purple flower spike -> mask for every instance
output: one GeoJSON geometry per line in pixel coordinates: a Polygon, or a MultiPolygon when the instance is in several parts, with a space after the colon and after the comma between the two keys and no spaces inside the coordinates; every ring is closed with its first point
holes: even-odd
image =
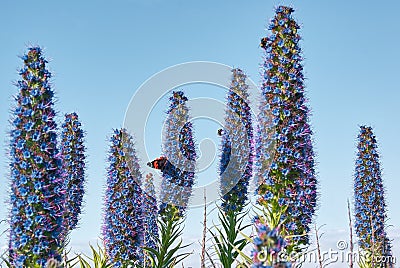
{"type": "Polygon", "coordinates": [[[254,155],[253,131],[250,108],[248,98],[248,85],[245,84],[246,76],[241,69],[233,69],[232,81],[227,96],[227,105],[225,119],[225,127],[219,131],[222,136],[222,140],[220,162],[220,171],[219,169],[221,183],[222,207],[223,211],[226,212],[232,211],[241,212],[247,200],[247,190],[252,173],[252,167],[254,155]]]}
{"type": "Polygon", "coordinates": [[[76,228],[81,210],[82,202],[85,189],[85,158],[84,133],[81,128],[81,124],[76,113],[65,114],[65,121],[62,126],[61,143],[61,154],[63,158],[64,185],[66,193],[65,200],[64,230],[66,235],[74,229],[76,228]]]}
{"type": "Polygon", "coordinates": [[[293,236],[292,241],[298,245],[307,245],[309,228],[315,210],[317,198],[317,182],[314,167],[314,155],[312,141],[312,133],[309,123],[309,111],[304,92],[304,81],[301,51],[299,44],[300,38],[298,32],[299,26],[291,16],[293,9],[289,7],[279,6],[269,28],[271,32],[269,36],[263,39],[263,47],[266,52],[261,74],[263,79],[261,87],[262,93],[256,138],[256,159],[257,177],[260,181],[258,192],[258,203],[268,208],[276,215],[282,212],[280,222],[284,222],[281,228],[281,232],[293,236]]]}
{"type": "MultiPolygon", "coordinates": [[[[356,233],[359,239],[359,244],[362,249],[368,252],[375,254],[375,256],[391,256],[391,246],[385,230],[386,212],[385,195],[379,160],[379,155],[377,149],[377,142],[371,127],[361,126],[359,135],[358,136],[357,157],[355,165],[354,186],[355,210],[355,227],[356,233]]],[[[385,259],[390,260],[390,258],[385,259]]]]}
{"type": "Polygon", "coordinates": [[[155,190],[153,182],[153,174],[147,174],[144,182],[143,183],[143,207],[144,229],[144,239],[143,243],[145,247],[151,248],[156,249],[156,239],[154,239],[158,237],[158,229],[157,222],[158,210],[155,190]]]}
{"type": "Polygon", "coordinates": [[[48,259],[52,258],[60,260],[62,224],[63,220],[64,192],[62,174],[62,163],[57,147],[56,124],[54,120],[55,112],[53,108],[53,93],[49,81],[51,74],[46,68],[47,61],[42,54],[42,50],[38,47],[31,47],[23,57],[24,65],[20,72],[21,80],[17,82],[19,92],[15,99],[17,103],[11,120],[12,124],[11,131],[10,156],[11,193],[10,200],[11,206],[10,219],[9,254],[10,262],[13,267],[33,267],[37,265],[44,267],[48,259]]]}
{"type": "Polygon", "coordinates": [[[105,217],[103,227],[103,235],[106,254],[115,267],[120,267],[133,261],[137,261],[141,263],[143,259],[143,253],[141,247],[143,244],[143,194],[140,186],[141,184],[142,176],[134,147],[133,139],[125,129],[120,130],[115,130],[113,135],[110,140],[109,160],[109,167],[107,171],[107,186],[105,196],[105,217]]]}
{"type": "Polygon", "coordinates": [[[190,121],[189,110],[186,104],[187,99],[184,95],[182,91],[175,91],[170,98],[170,106],[167,112],[167,116],[165,124],[166,128],[164,134],[163,154],[168,160],[165,166],[162,170],[162,182],[160,200],[160,214],[163,214],[169,204],[178,208],[182,217],[190,200],[195,177],[196,157],[195,143],[193,137],[192,123],[190,121]]]}

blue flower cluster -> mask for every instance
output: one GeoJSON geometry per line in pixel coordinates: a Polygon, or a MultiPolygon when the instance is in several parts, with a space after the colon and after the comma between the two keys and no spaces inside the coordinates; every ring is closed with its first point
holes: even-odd
{"type": "Polygon", "coordinates": [[[46,61],[42,54],[42,50],[38,47],[31,47],[22,58],[24,65],[20,72],[22,79],[17,82],[19,92],[15,99],[17,103],[12,116],[10,154],[11,197],[10,228],[9,255],[12,267],[32,267],[37,264],[44,267],[48,259],[53,258],[61,260],[59,252],[61,244],[60,233],[62,232],[64,191],[63,182],[60,170],[62,170],[62,162],[57,147],[56,124],[54,120],[55,112],[53,108],[53,93],[49,81],[51,74],[46,68],[46,61]]]}
{"type": "Polygon", "coordinates": [[[64,186],[66,191],[65,200],[64,229],[64,235],[76,228],[81,210],[82,202],[85,189],[85,158],[84,133],[81,128],[81,124],[76,113],[65,114],[65,121],[62,126],[61,141],[61,153],[63,160],[64,182],[64,186]]]}
{"type": "Polygon", "coordinates": [[[251,253],[251,256],[253,261],[252,268],[271,268],[276,267],[289,268],[293,265],[288,261],[282,260],[280,254],[284,250],[287,245],[287,241],[280,235],[280,231],[278,227],[272,228],[266,223],[264,218],[256,216],[254,220],[254,225],[256,229],[256,234],[253,239],[253,243],[254,247],[251,253]]]}
{"type": "Polygon", "coordinates": [[[196,157],[195,143],[193,137],[192,123],[190,122],[189,111],[188,107],[186,106],[187,98],[182,91],[175,91],[170,98],[170,106],[167,112],[167,116],[165,126],[163,150],[163,154],[168,160],[168,165],[162,169],[162,182],[160,200],[160,213],[162,214],[168,204],[178,207],[182,215],[183,214],[189,202],[191,195],[195,177],[196,157]]]}
{"type": "Polygon", "coordinates": [[[110,140],[111,143],[108,157],[109,165],[107,172],[107,186],[105,196],[105,217],[103,227],[103,234],[105,249],[108,256],[115,267],[121,267],[130,261],[135,261],[142,262],[143,258],[143,253],[141,247],[143,244],[143,194],[140,186],[142,180],[142,176],[138,162],[132,136],[124,129],[120,130],[115,130],[110,140]]]}
{"type": "Polygon", "coordinates": [[[382,180],[376,139],[371,127],[361,126],[358,140],[356,165],[354,179],[355,217],[355,227],[356,233],[359,239],[359,244],[362,249],[369,251],[374,250],[375,254],[380,254],[383,256],[390,255],[390,243],[385,231],[386,210],[384,189],[382,180]]]}
{"type": "Polygon", "coordinates": [[[222,200],[222,208],[224,212],[233,211],[241,211],[243,208],[247,199],[247,190],[250,179],[252,175],[254,152],[253,129],[252,125],[251,114],[248,97],[248,86],[245,81],[247,76],[239,69],[233,69],[232,81],[227,96],[227,102],[225,118],[225,123],[223,131],[222,140],[220,162],[220,180],[222,200]]]}
{"type": "Polygon", "coordinates": [[[289,7],[279,6],[276,10],[276,14],[269,27],[271,34],[266,38],[265,51],[265,60],[262,67],[262,94],[260,106],[259,121],[256,138],[256,169],[260,184],[258,191],[258,202],[262,205],[272,208],[275,212],[282,211],[281,221],[285,221],[281,231],[288,234],[299,235],[292,238],[298,244],[308,244],[308,238],[309,226],[315,211],[317,196],[317,182],[314,167],[314,157],[309,119],[309,113],[304,92],[304,82],[301,52],[299,45],[300,37],[298,33],[299,26],[291,16],[293,9],[289,7]]]}
{"type": "Polygon", "coordinates": [[[158,237],[158,229],[157,222],[158,210],[157,205],[156,194],[153,182],[153,173],[148,173],[143,183],[143,213],[144,223],[143,221],[144,227],[144,243],[143,241],[144,246],[155,249],[156,247],[156,237],[158,237]]]}

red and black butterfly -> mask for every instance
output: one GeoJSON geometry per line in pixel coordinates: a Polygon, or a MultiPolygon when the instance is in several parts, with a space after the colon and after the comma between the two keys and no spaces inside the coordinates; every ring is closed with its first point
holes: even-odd
{"type": "Polygon", "coordinates": [[[167,157],[164,156],[160,156],[162,157],[159,157],[152,161],[147,163],[147,164],[149,167],[161,170],[164,168],[168,160],[167,161],[167,157]]]}

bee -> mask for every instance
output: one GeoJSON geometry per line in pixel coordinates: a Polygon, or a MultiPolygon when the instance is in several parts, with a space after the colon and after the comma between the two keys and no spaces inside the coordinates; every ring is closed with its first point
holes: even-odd
{"type": "Polygon", "coordinates": [[[269,38],[265,37],[261,39],[260,46],[261,47],[264,49],[266,49],[266,47],[268,39],[269,38]]]}
{"type": "Polygon", "coordinates": [[[219,136],[222,136],[224,134],[224,130],[222,129],[218,129],[217,133],[218,133],[219,136]]]}
{"type": "Polygon", "coordinates": [[[168,160],[167,161],[167,157],[163,156],[162,156],[160,157],[159,157],[152,161],[147,163],[147,167],[148,166],[152,168],[162,170],[165,166],[168,160]]]}

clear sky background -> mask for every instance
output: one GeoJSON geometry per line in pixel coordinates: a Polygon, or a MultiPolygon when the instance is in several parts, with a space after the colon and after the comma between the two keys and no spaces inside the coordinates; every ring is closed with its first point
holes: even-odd
{"type": "MultiPolygon", "coordinates": [[[[79,230],[73,231],[71,245],[77,252],[87,247],[90,240],[93,244],[99,235],[102,215],[102,197],[105,181],[106,155],[111,128],[122,127],[125,110],[136,89],[153,74],[172,65],[195,60],[218,62],[242,68],[256,83],[260,82],[259,65],[262,61],[262,52],[259,46],[259,39],[267,34],[265,27],[274,13],[274,7],[279,4],[291,4],[296,10],[294,16],[301,24],[302,46],[305,58],[305,72],[309,104],[313,112],[311,120],[313,126],[320,191],[319,209],[315,222],[324,226],[323,248],[335,247],[336,240],[348,238],[347,199],[352,197],[352,183],[358,126],[363,123],[373,126],[378,139],[387,194],[389,233],[394,240],[395,255],[400,259],[400,216],[398,212],[400,183],[398,175],[400,144],[398,140],[400,126],[398,122],[400,91],[398,80],[400,56],[399,52],[400,28],[398,19],[399,1],[343,1],[210,1],[147,0],[85,1],[17,1],[3,0],[0,4],[0,138],[0,200],[6,202],[8,184],[6,151],[9,112],[16,89],[12,84],[18,77],[17,71],[23,64],[17,56],[24,53],[28,44],[39,45],[45,48],[45,56],[50,59],[49,67],[54,75],[53,83],[57,98],[56,108],[61,114],[77,110],[87,133],[88,158],[86,203],[79,230]]],[[[201,208],[190,211],[184,238],[189,242],[200,240],[201,233],[198,215],[202,214],[201,208]]],[[[224,91],[206,86],[202,92],[193,89],[187,89],[188,98],[201,95],[223,99],[224,91]]],[[[160,151],[159,127],[163,118],[160,111],[160,119],[154,119],[153,157],[160,151]]],[[[218,141],[215,132],[202,132],[199,128],[196,132],[198,141],[213,134],[212,139],[218,141]]],[[[0,220],[7,217],[7,205],[0,205],[0,220]]],[[[198,255],[189,262],[194,267],[198,267],[198,255]]],[[[0,239],[0,247],[8,243],[4,234],[0,239]]],[[[208,122],[200,122],[198,126],[206,126],[208,122]]],[[[166,104],[160,103],[161,111],[166,104]]]]}

